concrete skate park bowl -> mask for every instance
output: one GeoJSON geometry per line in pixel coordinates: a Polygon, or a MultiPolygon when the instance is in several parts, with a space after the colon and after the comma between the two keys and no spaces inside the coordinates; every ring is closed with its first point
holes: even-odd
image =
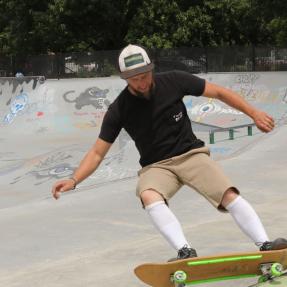
{"type": "MultiPolygon", "coordinates": [[[[56,269],[66,264],[62,258],[68,256],[71,263],[76,261],[78,257],[69,257],[84,246],[111,251],[111,243],[117,245],[115,234],[125,242],[130,244],[128,248],[138,248],[128,240],[135,237],[145,238],[147,230],[125,223],[125,227],[131,230],[130,234],[123,233],[120,216],[117,223],[107,220],[100,223],[108,230],[107,224],[112,224],[116,229],[110,233],[96,228],[100,218],[89,217],[82,221],[80,230],[75,231],[71,226],[80,222],[92,207],[83,207],[83,199],[92,197],[87,206],[93,202],[92,196],[98,196],[94,203],[108,218],[110,197],[118,198],[120,206],[123,197],[125,205],[129,206],[129,200],[124,196],[119,199],[117,193],[107,193],[112,189],[119,188],[119,194],[129,191],[130,198],[135,198],[134,193],[137,172],[140,167],[138,153],[128,135],[123,130],[119,137],[97,171],[77,187],[77,193],[69,193],[56,203],[51,197],[51,187],[56,180],[71,176],[88,149],[93,145],[99,133],[103,117],[109,105],[126,85],[124,81],[117,77],[85,79],[46,80],[42,77],[27,77],[23,78],[0,78],[0,203],[2,238],[0,252],[7,262],[0,262],[0,283],[4,286],[39,286],[44,277],[47,286],[96,286],[101,283],[111,287],[115,283],[105,271],[102,257],[94,261],[86,255],[79,260],[83,266],[90,260],[97,269],[96,273],[90,266],[84,271],[75,263],[84,275],[76,276],[77,271],[72,268],[58,273],[56,269]],[[64,225],[55,220],[69,213],[64,225]],[[79,233],[91,232],[91,238],[86,233],[87,239],[83,239],[79,233]],[[70,215],[68,208],[77,206],[70,215]],[[100,198],[106,205],[98,206],[100,198]],[[52,280],[50,272],[58,274],[52,280]],[[35,225],[40,233],[35,236],[35,225]],[[100,273],[106,281],[99,280],[100,273]],[[38,276],[33,264],[37,264],[38,276]],[[68,233],[70,239],[63,240],[68,233]],[[58,260],[56,266],[53,260],[58,260]],[[78,213],[82,216],[79,220],[78,213]]],[[[185,97],[184,101],[196,135],[207,143],[214,159],[223,162],[229,159],[240,157],[264,141],[274,137],[286,127],[287,105],[287,72],[264,73],[233,73],[202,74],[198,76],[236,91],[252,104],[271,114],[276,122],[276,129],[271,134],[264,134],[252,126],[252,136],[247,134],[247,126],[253,122],[248,117],[218,101],[200,97],[185,97]],[[229,138],[228,128],[242,126],[234,129],[234,139],[229,138]],[[210,144],[210,131],[216,131],[214,144],[210,144]]],[[[128,282],[134,286],[142,286],[132,276],[131,268],[145,260],[139,250],[126,263],[129,267],[117,264],[113,267],[119,280],[117,286],[126,286],[128,282]],[[128,272],[129,280],[123,279],[124,272],[128,272]]],[[[141,218],[132,210],[125,210],[124,215],[129,218],[141,218]]],[[[118,257],[127,250],[116,246],[122,250],[109,255],[118,257]]],[[[138,241],[144,251],[149,244],[138,241]]],[[[116,203],[111,210],[118,208],[116,203]]],[[[111,259],[105,259],[112,265],[111,259]]]]}
{"type": "MultiPolygon", "coordinates": [[[[125,85],[125,82],[118,78],[45,80],[40,77],[16,79],[0,79],[0,142],[2,147],[0,152],[1,166],[0,164],[1,192],[6,192],[5,200],[1,202],[0,207],[12,204],[22,199],[46,198],[49,187],[54,180],[70,176],[87,150],[94,142],[99,132],[103,117],[110,103],[114,100],[125,85]],[[25,195],[23,185],[29,194],[25,195]]],[[[235,141],[228,141],[228,132],[219,132],[229,127],[247,125],[253,122],[248,117],[218,101],[204,98],[186,97],[184,100],[196,134],[209,145],[208,133],[212,130],[219,131],[215,135],[215,144],[210,146],[214,159],[220,159],[229,157],[242,151],[247,147],[265,136],[254,128],[253,137],[245,138],[247,128],[235,129],[235,141]]],[[[200,75],[209,81],[223,85],[236,91],[252,104],[266,111],[274,117],[278,127],[285,122],[287,111],[287,73],[243,73],[241,74],[206,74],[200,75]]],[[[78,187],[82,190],[93,188],[93,186],[113,181],[121,180],[136,176],[138,168],[138,154],[128,135],[123,131],[117,141],[97,172],[78,187]]]]}

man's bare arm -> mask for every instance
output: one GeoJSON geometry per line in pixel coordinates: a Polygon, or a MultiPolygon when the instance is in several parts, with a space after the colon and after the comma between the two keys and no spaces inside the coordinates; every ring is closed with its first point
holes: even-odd
{"type": "Polygon", "coordinates": [[[84,157],[76,171],[74,173],[73,177],[77,182],[77,184],[84,180],[96,170],[104,158],[106,154],[110,148],[112,144],[105,141],[101,139],[97,139],[96,143],[93,146],[84,157]]]}
{"type": "Polygon", "coordinates": [[[112,144],[105,141],[99,138],[98,138],[96,142],[91,149],[90,149],[82,160],[79,166],[74,173],[72,179],[63,180],[56,182],[52,189],[52,193],[55,199],[59,198],[61,192],[65,192],[74,189],[76,185],[85,179],[95,171],[98,167],[104,158],[106,154],[109,150],[112,144]]]}
{"type": "Polygon", "coordinates": [[[264,132],[269,132],[273,130],[274,126],[274,119],[269,115],[263,111],[256,108],[251,105],[246,101],[238,94],[230,90],[212,83],[206,82],[205,89],[203,95],[210,98],[215,98],[240,111],[252,118],[254,122],[259,129],[264,132]]]}

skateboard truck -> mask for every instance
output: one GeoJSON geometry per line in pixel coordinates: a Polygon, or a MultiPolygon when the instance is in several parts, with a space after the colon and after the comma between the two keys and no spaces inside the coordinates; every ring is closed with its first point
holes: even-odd
{"type": "Polygon", "coordinates": [[[273,278],[281,276],[284,272],[284,269],[282,264],[272,262],[274,263],[265,263],[260,265],[260,269],[262,273],[258,280],[260,283],[263,282],[265,282],[269,280],[272,280],[273,278]]]}

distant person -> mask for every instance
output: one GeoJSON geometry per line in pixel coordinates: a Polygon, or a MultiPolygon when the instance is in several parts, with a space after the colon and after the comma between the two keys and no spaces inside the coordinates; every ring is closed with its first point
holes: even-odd
{"type": "MultiPolygon", "coordinates": [[[[197,257],[197,252],[186,239],[179,222],[168,206],[168,200],[185,184],[203,195],[218,211],[229,212],[242,231],[263,251],[287,248],[287,240],[281,237],[271,242],[258,216],[250,204],[240,195],[239,191],[225,174],[217,163],[209,157],[209,150],[202,141],[195,136],[182,98],[187,95],[215,98],[244,113],[252,119],[260,130],[267,133],[274,129],[274,119],[264,112],[253,107],[240,96],[232,91],[185,72],[179,71],[173,71],[157,74],[153,73],[154,66],[145,50],[141,46],[129,45],[120,52],[119,61],[120,76],[127,81],[127,85],[120,94],[110,106],[104,118],[99,136],[95,144],[84,157],[72,178],[56,182],[52,190],[53,195],[57,200],[61,192],[65,192],[73,189],[96,170],[121,131],[123,127],[134,141],[140,155],[140,163],[142,168],[139,172],[139,177],[136,192],[151,220],[157,229],[177,252],[177,257],[170,260],[193,257],[197,257]]],[[[190,208],[192,213],[192,202],[190,208]]]]}
{"type": "Polygon", "coordinates": [[[24,77],[24,74],[22,72],[18,71],[15,75],[16,78],[20,78],[24,77]]]}

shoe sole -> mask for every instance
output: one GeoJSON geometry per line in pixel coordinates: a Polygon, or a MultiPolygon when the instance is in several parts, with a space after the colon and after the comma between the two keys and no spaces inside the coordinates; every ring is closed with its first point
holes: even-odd
{"type": "Polygon", "coordinates": [[[287,240],[283,238],[279,238],[275,240],[274,243],[272,250],[276,250],[285,249],[287,248],[287,240]]]}

